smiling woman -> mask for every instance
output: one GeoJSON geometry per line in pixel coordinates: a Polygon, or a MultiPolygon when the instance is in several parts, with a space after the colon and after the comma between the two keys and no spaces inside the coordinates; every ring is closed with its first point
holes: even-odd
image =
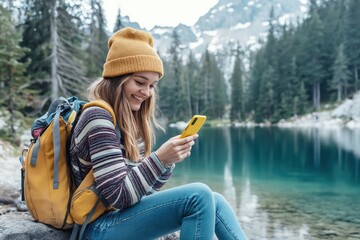
{"type": "Polygon", "coordinates": [[[150,1],[136,0],[123,0],[119,1],[107,0],[103,0],[105,12],[108,17],[109,30],[113,28],[118,11],[120,7],[122,16],[128,15],[131,19],[131,21],[135,21],[147,29],[152,29],[155,25],[162,26],[168,26],[173,27],[181,23],[186,25],[193,26],[199,18],[201,16],[208,12],[210,8],[217,4],[218,0],[174,0],[170,1],[166,0],[154,0],[150,1]],[[149,14],[150,10],[154,14],[149,14]]]}
{"type": "Polygon", "coordinates": [[[102,76],[90,86],[89,99],[105,101],[113,110],[116,120],[114,125],[110,111],[97,107],[89,107],[82,112],[74,129],[71,139],[70,149],[72,172],[77,186],[92,168],[96,190],[105,203],[112,206],[113,210],[104,213],[87,226],[84,234],[86,239],[115,239],[120,235],[125,239],[154,239],[179,230],[181,235],[193,239],[213,239],[215,234],[220,239],[247,239],[237,219],[233,210],[227,201],[221,194],[214,192],[206,185],[202,183],[193,183],[160,191],[163,186],[171,177],[176,163],[182,162],[188,157],[198,135],[193,135],[182,138],[178,135],[170,138],[157,149],[152,152],[152,146],[154,142],[154,126],[158,126],[155,118],[156,84],[164,74],[162,61],[154,49],[152,36],[147,32],[130,28],[124,28],[113,34],[109,40],[109,49],[102,76]]]}

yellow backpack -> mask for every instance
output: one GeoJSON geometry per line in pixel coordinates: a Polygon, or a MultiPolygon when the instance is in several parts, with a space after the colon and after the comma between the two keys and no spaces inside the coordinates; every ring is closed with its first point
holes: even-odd
{"type": "Polygon", "coordinates": [[[80,239],[87,224],[94,220],[106,211],[112,209],[109,205],[106,200],[98,196],[94,184],[93,170],[91,170],[79,186],[76,188],[73,183],[68,154],[68,140],[70,140],[72,129],[75,125],[77,121],[79,113],[83,110],[90,107],[95,106],[101,107],[109,111],[113,118],[114,126],[116,126],[116,120],[115,115],[110,105],[103,101],[92,101],[87,103],[79,100],[75,97],[69,98],[60,98],[53,102],[45,115],[35,120],[32,127],[32,132],[33,138],[28,150],[20,159],[22,163],[23,175],[23,191],[26,204],[31,215],[36,221],[47,224],[59,229],[67,229],[73,227],[72,238],[76,238],[81,225],[80,239]]]}

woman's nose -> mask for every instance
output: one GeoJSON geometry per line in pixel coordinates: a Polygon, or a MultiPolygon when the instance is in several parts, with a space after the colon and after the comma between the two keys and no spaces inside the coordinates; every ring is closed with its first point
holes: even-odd
{"type": "Polygon", "coordinates": [[[150,96],[151,95],[151,91],[150,87],[145,87],[141,89],[142,94],[147,95],[145,96],[150,96]]]}

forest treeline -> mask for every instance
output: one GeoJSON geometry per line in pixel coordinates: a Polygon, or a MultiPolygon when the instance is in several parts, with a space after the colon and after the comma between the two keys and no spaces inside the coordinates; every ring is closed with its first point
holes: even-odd
{"type": "MultiPolygon", "coordinates": [[[[277,122],[281,119],[319,110],[324,104],[334,103],[350,96],[360,88],[359,72],[360,64],[360,0],[332,0],[322,1],[310,0],[308,13],[294,23],[279,25],[272,9],[269,15],[269,26],[266,39],[259,39],[260,48],[252,50],[233,41],[215,53],[206,50],[200,57],[185,53],[178,31],[173,30],[170,47],[166,53],[158,52],[164,61],[165,76],[158,84],[160,116],[172,121],[189,119],[192,114],[205,114],[211,119],[229,118],[233,121],[277,122]],[[230,73],[225,72],[231,66],[230,73]]],[[[8,128],[2,128],[0,135],[13,134],[23,119],[30,119],[41,114],[51,101],[59,96],[69,96],[76,95],[84,99],[87,85],[101,75],[107,51],[107,41],[112,32],[108,31],[101,0],[48,0],[0,0],[0,114],[7,113],[8,128]]],[[[121,20],[120,8],[113,32],[125,27],[121,20]]]]}

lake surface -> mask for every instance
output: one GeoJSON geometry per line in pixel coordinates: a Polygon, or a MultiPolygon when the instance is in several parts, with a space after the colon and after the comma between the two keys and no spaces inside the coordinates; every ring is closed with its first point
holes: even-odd
{"type": "MultiPolygon", "coordinates": [[[[207,184],[215,191],[222,193],[228,200],[236,212],[239,220],[250,239],[360,239],[360,129],[335,128],[331,129],[314,129],[248,128],[232,128],[203,128],[192,150],[191,157],[176,166],[173,177],[165,187],[169,187],[192,182],[203,182],[207,184]]],[[[170,137],[179,134],[179,130],[168,128],[166,134],[159,134],[157,141],[159,145],[170,137]]]]}

